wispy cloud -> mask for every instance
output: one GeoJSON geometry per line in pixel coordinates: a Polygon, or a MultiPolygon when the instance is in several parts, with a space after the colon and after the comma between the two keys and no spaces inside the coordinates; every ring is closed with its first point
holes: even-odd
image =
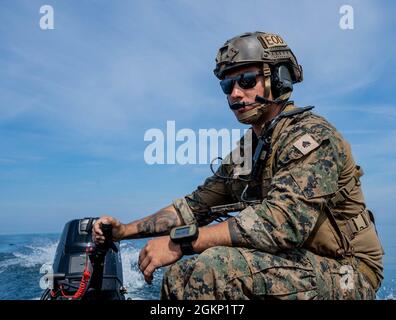
{"type": "MultiPolygon", "coordinates": [[[[381,16],[386,8],[372,3],[352,1],[355,10],[356,29],[347,34],[338,28],[340,0],[318,5],[311,1],[278,1],[217,2],[203,1],[205,10],[201,9],[202,2],[155,2],[135,1],[112,4],[111,8],[103,5],[90,12],[99,18],[109,22],[105,25],[98,24],[87,11],[84,15],[72,4],[55,2],[55,10],[58,23],[53,33],[26,29],[26,24],[12,23],[18,33],[19,42],[6,39],[11,43],[7,50],[12,57],[7,62],[8,77],[30,85],[35,90],[31,92],[4,90],[2,106],[5,110],[11,101],[18,106],[12,112],[4,110],[1,116],[9,118],[32,113],[45,122],[54,122],[67,130],[77,131],[86,135],[119,134],[129,134],[131,127],[150,120],[154,113],[158,120],[183,118],[192,119],[200,115],[202,108],[213,108],[224,103],[219,92],[213,96],[213,88],[217,88],[216,81],[211,73],[217,48],[227,38],[243,31],[261,29],[283,34],[300,59],[306,70],[306,84],[302,84],[307,94],[301,94],[302,98],[319,100],[341,94],[346,94],[371,84],[381,72],[375,59],[376,46],[367,46],[367,34],[375,38],[381,31],[381,16]]],[[[39,7],[40,1],[33,1],[30,10],[23,10],[22,19],[39,19],[34,4],[39,7]]]]}
{"type": "Polygon", "coordinates": [[[37,156],[25,156],[23,157],[14,157],[4,158],[0,158],[0,163],[11,164],[23,163],[30,162],[36,162],[40,161],[45,160],[45,158],[37,156]]]}

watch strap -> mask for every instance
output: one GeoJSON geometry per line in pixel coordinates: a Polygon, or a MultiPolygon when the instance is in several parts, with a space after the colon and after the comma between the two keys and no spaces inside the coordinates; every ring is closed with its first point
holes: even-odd
{"type": "Polygon", "coordinates": [[[197,253],[194,250],[191,242],[181,242],[180,245],[181,250],[184,256],[185,255],[193,255],[197,253]]]}

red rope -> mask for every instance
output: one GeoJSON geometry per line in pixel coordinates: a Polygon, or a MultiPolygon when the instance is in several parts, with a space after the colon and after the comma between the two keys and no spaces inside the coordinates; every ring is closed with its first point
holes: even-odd
{"type": "Polygon", "coordinates": [[[91,276],[91,272],[89,271],[88,264],[88,252],[91,248],[87,247],[86,254],[86,261],[82,278],[80,282],[80,285],[78,289],[75,293],[74,295],[66,295],[63,290],[63,286],[61,286],[61,293],[63,297],[70,299],[80,299],[84,294],[86,290],[91,276]]]}

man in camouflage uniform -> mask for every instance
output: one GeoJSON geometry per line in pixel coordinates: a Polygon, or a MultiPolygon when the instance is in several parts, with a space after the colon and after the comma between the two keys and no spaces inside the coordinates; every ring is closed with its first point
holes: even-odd
{"type": "Polygon", "coordinates": [[[104,241],[99,227],[101,222],[113,223],[113,236],[115,240],[160,236],[148,242],[139,254],[139,266],[147,282],[151,281],[153,272],[159,267],[170,265],[165,274],[161,294],[164,299],[374,299],[383,277],[382,255],[383,251],[376,232],[372,213],[366,208],[359,179],[363,172],[354,162],[349,145],[337,130],[323,118],[311,112],[312,107],[298,108],[289,100],[293,84],[302,81],[302,69],[292,52],[280,36],[261,32],[241,34],[229,40],[221,47],[217,56],[215,73],[228,100],[229,105],[239,121],[252,126],[237,148],[222,163],[218,170],[191,194],[176,200],[169,206],[146,218],[125,225],[111,217],[102,217],[93,227],[95,242],[104,241]],[[172,228],[184,225],[199,225],[199,235],[186,246],[176,243],[167,235],[172,228]],[[230,211],[239,212],[225,221],[207,226],[211,222],[230,211]],[[253,154],[253,159],[243,158],[244,162],[234,161],[250,147],[253,154]],[[192,258],[179,260],[184,254],[199,253],[192,258]]]}

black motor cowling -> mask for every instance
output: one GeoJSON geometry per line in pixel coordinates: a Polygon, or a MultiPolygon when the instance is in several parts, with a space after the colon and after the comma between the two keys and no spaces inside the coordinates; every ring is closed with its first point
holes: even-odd
{"type": "Polygon", "coordinates": [[[104,245],[96,245],[92,243],[92,226],[97,218],[85,218],[69,221],[65,226],[58,245],[53,265],[53,273],[54,281],[52,290],[48,289],[43,293],[42,299],[71,299],[79,289],[85,293],[77,299],[88,300],[125,300],[124,293],[121,255],[119,249],[119,243],[113,243],[111,239],[111,226],[104,225],[101,230],[105,233],[104,227],[109,227],[105,230],[110,233],[107,237],[104,245]],[[90,275],[89,279],[82,290],[82,282],[84,271],[89,270],[90,275]]]}

